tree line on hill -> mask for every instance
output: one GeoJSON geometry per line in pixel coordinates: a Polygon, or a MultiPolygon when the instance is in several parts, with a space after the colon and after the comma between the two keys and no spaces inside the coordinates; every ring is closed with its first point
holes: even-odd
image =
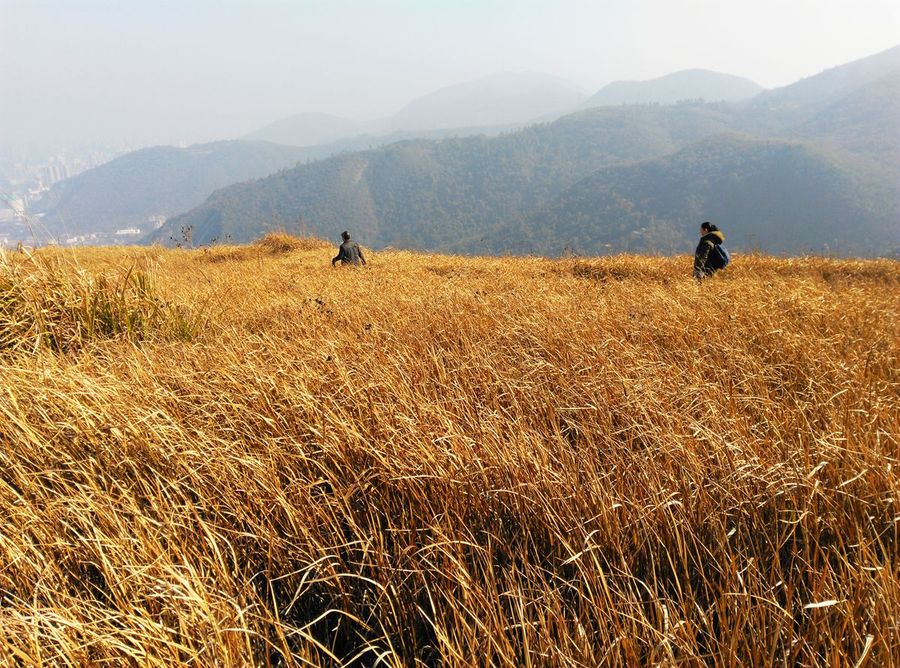
{"type": "MultiPolygon", "coordinates": [[[[897,145],[900,134],[900,48],[848,65],[741,104],[711,103],[600,107],[500,136],[408,141],[371,150],[340,155],[215,192],[202,206],[172,220],[171,229],[191,225],[196,242],[218,239],[251,240],[278,221],[303,221],[308,231],[327,236],[349,227],[364,244],[462,252],[595,253],[629,250],[666,252],[687,249],[699,220],[718,219],[737,247],[794,253],[810,251],[855,254],[890,254],[900,247],[897,145]]],[[[165,240],[165,229],[152,240],[165,240]]]]}
{"type": "Polygon", "coordinates": [[[265,176],[284,167],[293,166],[308,156],[304,149],[265,142],[222,141],[183,148],[164,146],[147,148],[126,154],[98,167],[57,183],[31,208],[31,213],[41,215],[43,226],[58,236],[90,233],[109,234],[120,228],[132,227],[145,228],[149,216],[172,216],[199,205],[215,190],[240,181],[265,176]]]}
{"type": "MultiPolygon", "coordinates": [[[[197,245],[219,240],[248,241],[272,228],[301,226],[303,231],[329,237],[348,227],[363,244],[471,253],[500,252],[549,254],[684,250],[692,239],[698,219],[720,219],[735,246],[781,252],[829,251],[834,253],[891,254],[900,246],[900,46],[879,54],[744,100],[710,103],[679,98],[703,73],[694,72],[643,83],[647,86],[612,85],[597,94],[605,104],[532,126],[493,126],[476,135],[448,128],[350,138],[314,147],[288,147],[256,142],[226,142],[183,149],[147,149],[63,183],[42,202],[45,221],[82,229],[145,219],[148,206],[167,217],[185,210],[146,238],[147,242],[179,243],[185,229],[197,245]],[[676,104],[615,105],[609,102],[652,93],[681,101],[676,104]]],[[[460,91],[447,91],[412,106],[408,115],[439,103],[463,105],[460,91]]],[[[722,80],[737,99],[754,93],[752,81],[722,80]]]]}

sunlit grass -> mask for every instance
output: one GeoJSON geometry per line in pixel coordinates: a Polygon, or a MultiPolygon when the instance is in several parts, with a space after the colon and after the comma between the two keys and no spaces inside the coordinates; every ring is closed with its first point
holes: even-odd
{"type": "Polygon", "coordinates": [[[700,285],[690,279],[690,259],[625,256],[601,259],[465,258],[397,252],[373,254],[368,269],[330,268],[333,246],[273,236],[253,246],[199,250],[89,249],[4,256],[0,279],[0,662],[25,665],[368,665],[850,665],[890,666],[900,663],[898,524],[900,262],[738,257],[726,272],[700,285]]]}

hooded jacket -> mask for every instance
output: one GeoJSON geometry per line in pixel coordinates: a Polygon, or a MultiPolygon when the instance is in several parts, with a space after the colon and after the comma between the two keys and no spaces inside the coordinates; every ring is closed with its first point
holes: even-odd
{"type": "Polygon", "coordinates": [[[708,232],[702,237],[696,249],[694,259],[694,277],[701,278],[712,275],[716,270],[715,268],[708,266],[709,255],[715,246],[724,243],[724,234],[718,230],[708,232]]]}

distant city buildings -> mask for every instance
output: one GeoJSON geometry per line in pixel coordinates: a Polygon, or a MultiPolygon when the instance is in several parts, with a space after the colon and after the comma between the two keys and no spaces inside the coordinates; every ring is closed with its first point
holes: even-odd
{"type": "Polygon", "coordinates": [[[91,149],[75,156],[63,153],[51,156],[40,162],[20,157],[0,156],[0,190],[8,206],[8,200],[12,199],[24,205],[20,213],[26,212],[56,183],[108,162],[118,156],[133,150],[136,147],[123,146],[109,149],[91,149]]]}
{"type": "Polygon", "coordinates": [[[102,242],[103,240],[100,235],[95,233],[83,235],[73,236],[62,240],[63,245],[71,246],[84,245],[94,245],[102,242]]]}
{"type": "Polygon", "coordinates": [[[44,166],[40,168],[40,183],[41,187],[47,189],[54,184],[70,176],[71,171],[69,165],[64,157],[54,157],[44,166]]]}

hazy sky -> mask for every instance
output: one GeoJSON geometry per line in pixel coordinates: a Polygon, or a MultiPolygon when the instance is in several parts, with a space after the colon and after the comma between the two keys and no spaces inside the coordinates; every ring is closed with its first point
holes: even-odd
{"type": "Polygon", "coordinates": [[[0,0],[0,148],[38,142],[61,148],[78,142],[190,142],[237,137],[275,119],[303,111],[320,111],[361,119],[392,113],[411,99],[440,87],[504,71],[535,70],[570,79],[590,92],[615,79],[647,79],[684,68],[706,68],[750,78],[766,87],[775,87],[900,44],[900,2],[889,0],[486,0],[0,0]]]}

